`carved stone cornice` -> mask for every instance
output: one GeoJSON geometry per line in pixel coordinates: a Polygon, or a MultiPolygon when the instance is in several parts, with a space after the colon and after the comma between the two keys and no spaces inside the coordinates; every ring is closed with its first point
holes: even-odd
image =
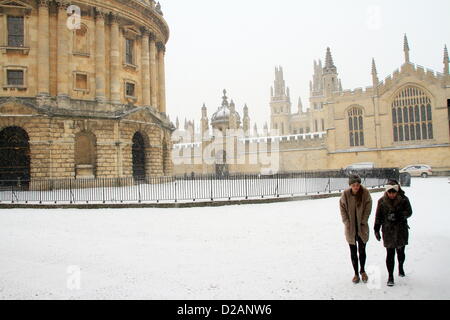
{"type": "Polygon", "coordinates": [[[120,24],[121,20],[122,20],[119,14],[115,13],[111,13],[110,18],[110,23],[113,24],[120,24]]]}
{"type": "Polygon", "coordinates": [[[166,40],[169,38],[169,29],[167,24],[164,19],[160,14],[156,12],[154,5],[155,1],[149,0],[151,5],[148,5],[138,0],[115,0],[118,2],[130,8],[135,10],[137,9],[145,15],[150,21],[150,22],[155,24],[159,29],[166,40]],[[136,5],[139,4],[139,6],[136,5]]]}
{"type": "Polygon", "coordinates": [[[67,8],[71,5],[70,1],[66,0],[55,0],[56,5],[59,10],[67,10],[67,8]]]}
{"type": "Polygon", "coordinates": [[[49,8],[50,2],[50,0],[37,0],[37,4],[39,8],[40,7],[49,8]]]}
{"type": "Polygon", "coordinates": [[[165,52],[166,50],[166,45],[165,47],[164,43],[160,42],[157,42],[157,46],[158,50],[165,52]]]}
{"type": "Polygon", "coordinates": [[[100,19],[105,20],[105,19],[108,14],[109,13],[105,10],[101,8],[95,8],[94,13],[95,13],[95,17],[96,19],[100,19]]]}
{"type": "Polygon", "coordinates": [[[113,24],[120,24],[123,20],[122,16],[118,13],[115,13],[111,12],[110,15],[110,23],[113,24]]]}
{"type": "Polygon", "coordinates": [[[150,31],[148,27],[143,26],[141,27],[140,28],[140,29],[142,36],[148,36],[150,35],[150,31]]]}

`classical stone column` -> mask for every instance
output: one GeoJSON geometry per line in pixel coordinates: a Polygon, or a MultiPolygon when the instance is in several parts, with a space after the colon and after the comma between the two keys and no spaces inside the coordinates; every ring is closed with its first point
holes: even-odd
{"type": "Polygon", "coordinates": [[[68,29],[66,24],[67,20],[67,10],[69,3],[65,0],[57,0],[58,10],[57,43],[57,87],[58,105],[64,107],[68,101],[69,96],[69,92],[71,77],[70,71],[68,67],[69,62],[68,49],[69,51],[68,38],[70,30],[68,29]]]}
{"type": "Polygon", "coordinates": [[[95,55],[96,87],[96,100],[100,103],[104,103],[106,99],[105,84],[105,66],[106,68],[105,59],[105,19],[106,13],[100,9],[96,9],[95,14],[95,47],[96,51],[95,55]]]}
{"type": "Polygon", "coordinates": [[[165,65],[164,61],[165,51],[165,45],[159,41],[158,46],[158,63],[159,85],[159,111],[162,113],[166,113],[166,106],[165,87],[165,65]]]}
{"type": "Polygon", "coordinates": [[[113,13],[111,23],[111,33],[110,50],[111,72],[111,104],[120,104],[120,64],[119,33],[119,16],[113,13]]]}
{"type": "Polygon", "coordinates": [[[49,88],[50,86],[49,74],[50,72],[50,63],[49,40],[49,0],[38,0],[38,39],[39,37],[37,54],[38,74],[37,80],[38,94],[40,96],[49,96],[50,92],[49,88]]]}
{"type": "Polygon", "coordinates": [[[142,64],[142,104],[145,106],[150,106],[151,101],[150,76],[150,64],[149,41],[149,30],[145,27],[141,28],[142,36],[142,58],[141,56],[142,64]]]}
{"type": "Polygon", "coordinates": [[[151,106],[157,109],[158,109],[158,91],[157,74],[158,70],[156,62],[156,57],[157,53],[156,46],[156,38],[154,34],[150,34],[150,79],[151,85],[150,83],[151,89],[151,106]]]}

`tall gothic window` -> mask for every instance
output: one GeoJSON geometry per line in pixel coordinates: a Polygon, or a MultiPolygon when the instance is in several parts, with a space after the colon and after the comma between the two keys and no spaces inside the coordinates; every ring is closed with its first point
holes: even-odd
{"type": "Polygon", "coordinates": [[[350,147],[360,146],[364,146],[365,142],[364,141],[364,132],[363,113],[362,109],[358,107],[352,107],[348,112],[349,133],[350,147]]]}
{"type": "Polygon", "coordinates": [[[392,104],[393,134],[395,142],[428,140],[434,138],[432,118],[432,107],[430,98],[420,89],[416,87],[410,86],[403,89],[394,100],[392,104]]]}
{"type": "Polygon", "coordinates": [[[22,16],[8,16],[7,18],[8,40],[8,46],[13,47],[23,47],[24,45],[24,17],[22,16]]]}

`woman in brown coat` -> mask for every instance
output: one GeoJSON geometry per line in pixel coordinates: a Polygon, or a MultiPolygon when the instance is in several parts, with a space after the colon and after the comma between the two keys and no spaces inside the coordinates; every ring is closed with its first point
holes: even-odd
{"type": "Polygon", "coordinates": [[[350,247],[352,265],[354,269],[355,275],[352,281],[356,284],[360,282],[359,273],[361,277],[364,283],[368,282],[368,277],[365,271],[366,253],[366,245],[369,239],[369,230],[368,221],[372,208],[372,199],[369,191],[361,185],[361,178],[357,175],[352,175],[349,179],[350,188],[343,192],[340,201],[340,210],[343,222],[345,226],[345,235],[350,247]],[[359,254],[359,260],[361,267],[360,271],[358,264],[358,252],[359,254]]]}
{"type": "Polygon", "coordinates": [[[380,228],[383,234],[383,241],[387,251],[386,265],[389,273],[388,286],[394,286],[394,278],[393,274],[395,265],[395,255],[397,251],[399,266],[399,276],[405,277],[404,266],[405,258],[405,246],[408,245],[409,231],[407,220],[412,214],[412,210],[410,202],[397,181],[393,180],[386,185],[386,191],[383,197],[379,200],[375,220],[375,235],[378,241],[381,241],[380,228]]]}

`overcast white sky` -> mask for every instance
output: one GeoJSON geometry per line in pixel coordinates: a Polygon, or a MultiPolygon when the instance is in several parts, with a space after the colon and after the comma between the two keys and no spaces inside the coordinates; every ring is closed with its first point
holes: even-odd
{"type": "Polygon", "coordinates": [[[371,58],[376,59],[380,81],[403,64],[403,33],[408,35],[412,62],[442,72],[444,44],[450,45],[450,0],[419,1],[415,0],[379,0],[367,1],[345,0],[340,1],[324,0],[309,1],[287,0],[160,0],[164,14],[171,31],[166,54],[166,84],[168,113],[174,123],[178,115],[182,127],[186,116],[199,124],[202,104],[206,102],[209,118],[221,103],[222,90],[226,87],[229,97],[234,99],[237,110],[241,115],[244,104],[248,104],[252,125],[256,121],[260,130],[265,121],[270,122],[270,87],[273,83],[275,66],[283,65],[286,84],[290,87],[294,113],[297,111],[297,100],[301,95],[305,109],[309,104],[309,82],[312,77],[314,59],[324,59],[327,45],[331,49],[344,89],[371,86],[371,58]]]}

